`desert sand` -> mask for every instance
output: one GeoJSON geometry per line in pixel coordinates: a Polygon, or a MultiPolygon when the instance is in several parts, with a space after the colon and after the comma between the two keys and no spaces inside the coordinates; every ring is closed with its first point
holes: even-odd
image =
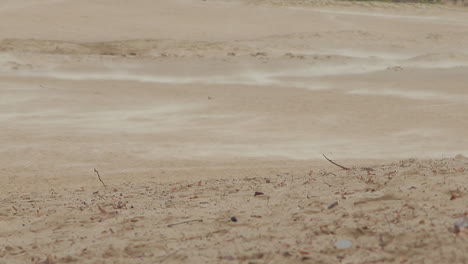
{"type": "Polygon", "coordinates": [[[414,4],[317,0],[224,0],[143,0],[123,1],[101,0],[2,0],[0,8],[0,263],[419,263],[468,263],[468,228],[455,229],[454,223],[468,214],[468,8],[435,4],[414,4]],[[322,153],[341,165],[345,170],[325,160],[322,153]],[[349,248],[337,248],[338,241],[350,242],[349,248]]]}

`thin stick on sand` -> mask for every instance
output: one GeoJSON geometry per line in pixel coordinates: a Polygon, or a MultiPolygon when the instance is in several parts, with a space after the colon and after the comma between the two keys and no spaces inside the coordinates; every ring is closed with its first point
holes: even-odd
{"type": "Polygon", "coordinates": [[[334,165],[340,167],[342,169],[347,170],[351,170],[351,169],[338,164],[326,157],[325,154],[322,154],[326,160],[333,164],[334,165]]]}
{"type": "Polygon", "coordinates": [[[170,227],[178,225],[191,223],[194,222],[203,222],[203,220],[201,219],[195,219],[197,220],[193,220],[185,221],[181,222],[167,225],[167,227],[170,227]]]}
{"type": "Polygon", "coordinates": [[[179,251],[181,250],[179,249],[169,254],[162,258],[159,262],[160,263],[164,262],[164,261],[175,254],[179,251]]]}
{"type": "Polygon", "coordinates": [[[102,180],[100,176],[98,171],[95,169],[94,168],[94,172],[97,174],[98,178],[105,188],[106,187],[108,187],[106,185],[102,180]]]}

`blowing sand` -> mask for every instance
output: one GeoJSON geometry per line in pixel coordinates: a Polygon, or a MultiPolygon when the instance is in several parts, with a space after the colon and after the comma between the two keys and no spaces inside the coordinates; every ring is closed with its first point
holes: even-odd
{"type": "Polygon", "coordinates": [[[468,164],[468,15],[466,8],[438,5],[319,1],[249,0],[243,1],[161,1],[139,0],[132,1],[10,0],[0,3],[0,201],[0,263],[314,263],[468,263],[468,237],[465,229],[454,230],[454,223],[468,213],[467,186],[468,164]],[[343,170],[323,159],[323,153],[351,170],[343,170]],[[351,241],[349,249],[336,248],[337,241],[351,241]],[[97,180],[96,168],[106,186],[97,180]]]}

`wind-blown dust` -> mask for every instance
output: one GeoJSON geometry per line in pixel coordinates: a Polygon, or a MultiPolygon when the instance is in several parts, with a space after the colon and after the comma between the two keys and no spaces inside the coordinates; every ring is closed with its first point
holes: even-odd
{"type": "Polygon", "coordinates": [[[464,8],[452,6],[321,0],[313,1],[256,0],[230,1],[212,0],[56,1],[5,1],[0,4],[0,211],[0,263],[241,263],[467,263],[466,230],[453,227],[466,213],[468,154],[468,13],[464,8]],[[325,160],[322,154],[350,169],[344,171],[325,160]],[[348,249],[336,249],[335,242],[345,240],[348,249]]]}

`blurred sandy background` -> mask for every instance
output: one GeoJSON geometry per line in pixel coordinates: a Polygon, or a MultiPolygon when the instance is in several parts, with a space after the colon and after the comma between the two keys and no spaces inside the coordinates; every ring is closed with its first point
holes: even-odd
{"type": "Polygon", "coordinates": [[[65,0],[5,0],[0,3],[0,145],[0,263],[208,263],[279,263],[298,262],[321,263],[468,263],[467,237],[447,230],[468,211],[467,202],[468,137],[468,13],[465,7],[448,5],[334,1],[268,0],[235,1],[65,0]],[[350,249],[337,249],[334,243],[342,238],[353,243],[350,249]],[[351,169],[342,170],[323,159],[322,153],[351,169]],[[93,169],[97,169],[107,187],[100,183],[93,169]],[[326,209],[335,200],[339,206],[326,209]]]}

